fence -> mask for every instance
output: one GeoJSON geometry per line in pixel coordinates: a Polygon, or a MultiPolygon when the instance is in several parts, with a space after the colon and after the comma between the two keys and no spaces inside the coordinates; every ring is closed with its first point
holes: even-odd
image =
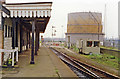
{"type": "Polygon", "coordinates": [[[14,61],[15,63],[14,59],[15,55],[16,52],[16,62],[18,62],[18,48],[17,47],[14,49],[9,50],[5,49],[0,49],[0,65],[1,67],[3,62],[2,61],[2,52],[6,53],[10,53],[9,54],[10,57],[8,58],[12,58],[12,66],[14,66],[14,61]],[[12,56],[11,57],[11,55],[12,55],[12,56]]]}

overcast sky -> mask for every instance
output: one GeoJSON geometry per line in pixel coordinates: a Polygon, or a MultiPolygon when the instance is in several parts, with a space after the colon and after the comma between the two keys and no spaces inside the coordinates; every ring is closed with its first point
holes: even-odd
{"type": "Polygon", "coordinates": [[[51,34],[52,36],[52,28],[50,27],[54,26],[57,28],[55,28],[57,32],[56,31],[56,36],[53,37],[61,37],[66,36],[62,33],[66,33],[67,31],[67,22],[68,16],[67,18],[68,13],[77,12],[90,12],[88,11],[94,12],[98,12],[102,13],[103,17],[102,15],[103,20],[103,24],[104,26],[104,22],[105,6],[106,3],[106,16],[105,23],[106,27],[105,25],[105,30],[102,31],[106,34],[107,37],[112,38],[112,37],[114,38],[118,37],[118,1],[120,1],[120,0],[6,0],[7,3],[18,3],[31,2],[35,1],[33,2],[40,2],[51,1],[53,2],[52,9],[51,18],[47,26],[45,33],[41,35],[44,35],[44,37],[52,37],[51,34]],[[64,27],[61,27],[62,26],[64,27]]]}

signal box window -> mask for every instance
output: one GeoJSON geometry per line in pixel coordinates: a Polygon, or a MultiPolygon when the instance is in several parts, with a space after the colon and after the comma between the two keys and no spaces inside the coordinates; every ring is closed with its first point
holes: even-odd
{"type": "Polygon", "coordinates": [[[87,47],[92,47],[92,41],[87,41],[87,47]]]}
{"type": "Polygon", "coordinates": [[[99,41],[94,41],[94,47],[99,47],[99,41]]]}

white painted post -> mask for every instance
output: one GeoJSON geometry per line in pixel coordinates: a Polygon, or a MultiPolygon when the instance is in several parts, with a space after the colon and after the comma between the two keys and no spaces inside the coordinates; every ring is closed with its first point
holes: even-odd
{"type": "Polygon", "coordinates": [[[28,45],[28,50],[29,48],[29,43],[28,45]]]}
{"type": "Polygon", "coordinates": [[[16,47],[16,62],[18,62],[18,47],[16,47]]]}
{"type": "Polygon", "coordinates": [[[12,52],[12,66],[14,66],[14,52],[12,52]]]}
{"type": "MultiPolygon", "coordinates": [[[[10,53],[10,60],[12,58],[11,54],[13,53],[11,51],[10,53]]],[[[11,49],[12,51],[12,46],[11,49]]]]}
{"type": "Polygon", "coordinates": [[[0,52],[0,66],[2,66],[2,52],[0,52]]]}

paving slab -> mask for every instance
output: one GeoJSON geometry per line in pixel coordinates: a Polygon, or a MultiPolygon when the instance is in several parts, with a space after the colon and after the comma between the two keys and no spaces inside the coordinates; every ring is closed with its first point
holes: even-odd
{"type": "Polygon", "coordinates": [[[58,76],[63,77],[77,77],[75,73],[65,64],[55,55],[56,54],[51,51],[53,50],[51,50],[47,47],[40,47],[39,52],[38,50],[38,55],[34,57],[35,59],[35,64],[30,65],[32,64],[30,64],[31,50],[26,51],[20,54],[19,55],[19,63],[18,61],[19,68],[17,70],[18,72],[13,74],[7,73],[5,73],[1,76],[6,77],[60,77],[58,76]]]}

